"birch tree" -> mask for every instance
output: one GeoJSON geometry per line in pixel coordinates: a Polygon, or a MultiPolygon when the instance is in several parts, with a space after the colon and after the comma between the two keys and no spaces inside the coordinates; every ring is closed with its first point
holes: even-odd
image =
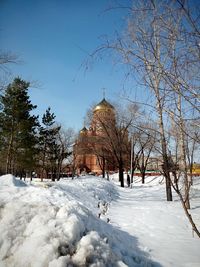
{"type": "Polygon", "coordinates": [[[191,136],[186,127],[187,123],[191,118],[191,110],[196,110],[196,119],[199,118],[200,107],[199,103],[200,97],[199,76],[200,62],[199,58],[200,52],[200,36],[199,25],[200,13],[198,7],[195,10],[191,8],[195,1],[171,0],[164,0],[160,1],[154,0],[144,1],[131,1],[130,6],[125,7],[128,11],[127,27],[122,35],[118,34],[114,40],[107,39],[104,44],[95,51],[93,55],[104,52],[112,51],[117,57],[119,62],[128,68],[128,75],[136,78],[140,85],[141,90],[145,89],[151,97],[154,108],[156,120],[158,125],[158,132],[157,137],[160,141],[160,148],[162,156],[162,171],[164,175],[166,183],[166,191],[167,201],[172,201],[172,186],[179,196],[184,209],[189,220],[195,232],[199,235],[198,229],[194,226],[192,218],[188,210],[190,207],[189,198],[189,194],[191,186],[191,182],[188,176],[187,141],[191,136]],[[179,131],[177,141],[178,139],[179,159],[178,164],[174,162],[168,137],[170,128],[168,123],[171,117],[179,131]],[[180,180],[183,178],[184,184],[184,193],[180,188],[180,180]],[[174,181],[171,177],[171,172],[174,176],[174,181]],[[178,179],[177,174],[180,174],[178,179]]]}

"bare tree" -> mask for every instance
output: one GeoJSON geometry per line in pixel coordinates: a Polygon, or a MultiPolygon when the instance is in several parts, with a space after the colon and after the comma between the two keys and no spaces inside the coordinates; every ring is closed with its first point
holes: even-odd
{"type": "Polygon", "coordinates": [[[105,121],[100,118],[102,117],[96,117],[103,132],[104,142],[112,154],[114,158],[118,168],[119,172],[119,180],[123,188],[124,186],[124,170],[128,170],[130,167],[130,150],[131,146],[129,136],[131,128],[133,124],[134,119],[136,119],[138,107],[131,105],[133,106],[129,106],[123,110],[120,108],[116,113],[116,117],[105,121]]]}
{"type": "Polygon", "coordinates": [[[156,139],[156,131],[152,130],[154,129],[148,125],[147,124],[145,129],[145,125],[141,125],[143,126],[139,126],[143,129],[140,132],[139,141],[138,139],[140,151],[140,156],[138,160],[137,165],[140,171],[142,178],[142,182],[144,185],[145,181],[145,177],[147,168],[149,161],[150,156],[155,147],[156,139]]]}
{"type": "MultiPolygon", "coordinates": [[[[103,51],[111,49],[118,53],[125,64],[130,68],[130,72],[134,72],[142,78],[145,86],[148,87],[154,96],[156,109],[158,117],[160,140],[162,150],[163,162],[163,170],[166,181],[166,192],[168,201],[172,201],[172,194],[171,189],[167,146],[166,135],[164,124],[164,108],[167,96],[167,92],[163,82],[163,65],[167,65],[167,54],[164,54],[161,37],[163,33],[162,22],[162,17],[160,17],[160,13],[164,6],[158,6],[152,1],[138,1],[133,3],[135,4],[135,9],[130,8],[130,16],[127,31],[123,37],[118,37],[114,43],[106,42],[105,46],[101,47],[98,51],[103,51]]],[[[164,33],[165,38],[168,33],[164,33]]]]}
{"type": "Polygon", "coordinates": [[[19,63],[19,59],[17,55],[13,54],[13,53],[8,51],[4,51],[0,50],[0,92],[4,91],[6,87],[10,81],[10,64],[15,64],[19,63]]]}
{"type": "MultiPolygon", "coordinates": [[[[199,75],[199,69],[200,65],[199,56],[199,45],[200,41],[199,28],[199,10],[191,11],[188,4],[191,1],[184,1],[180,0],[174,1],[162,1],[150,0],[148,1],[131,1],[131,5],[127,9],[129,12],[128,25],[125,32],[120,37],[119,33],[114,41],[106,40],[105,43],[96,50],[93,55],[105,52],[112,51],[120,58],[119,62],[127,66],[131,75],[139,80],[141,88],[147,88],[149,93],[152,97],[153,105],[156,112],[158,127],[158,132],[157,137],[160,141],[160,147],[162,158],[162,168],[166,183],[166,191],[167,201],[172,201],[172,186],[180,197],[181,202],[192,225],[192,218],[188,211],[189,205],[189,194],[191,183],[187,173],[188,166],[187,155],[187,141],[190,136],[185,123],[190,119],[191,109],[196,109],[198,119],[200,109],[199,102],[200,98],[199,75]],[[172,113],[174,117],[173,119],[176,126],[179,130],[178,142],[175,146],[179,149],[179,159],[178,164],[174,162],[168,137],[169,133],[169,121],[172,113]],[[184,177],[184,194],[180,189],[180,180],[184,177]],[[171,178],[171,172],[174,176],[174,183],[171,178]],[[180,177],[176,176],[180,173],[180,177]]],[[[197,229],[193,227],[196,233],[199,233],[197,229]]]]}
{"type": "Polygon", "coordinates": [[[134,127],[132,127],[133,129],[130,133],[130,160],[131,178],[131,183],[133,183],[133,179],[134,173],[138,165],[138,161],[140,160],[141,152],[141,148],[138,147],[139,137],[140,134],[138,130],[134,127]]]}
{"type": "Polygon", "coordinates": [[[198,128],[196,124],[198,122],[195,120],[196,121],[189,122],[187,125],[187,133],[188,131],[190,132],[189,137],[187,134],[186,139],[186,152],[187,160],[189,168],[189,172],[191,185],[193,185],[193,168],[194,164],[195,152],[197,152],[199,147],[200,129],[198,128]]]}
{"type": "Polygon", "coordinates": [[[73,148],[72,147],[74,140],[75,134],[73,129],[71,128],[63,129],[61,126],[61,129],[58,134],[57,140],[58,148],[57,166],[57,170],[56,172],[57,176],[57,180],[61,179],[60,178],[61,173],[64,167],[68,163],[68,158],[71,156],[73,148]]]}

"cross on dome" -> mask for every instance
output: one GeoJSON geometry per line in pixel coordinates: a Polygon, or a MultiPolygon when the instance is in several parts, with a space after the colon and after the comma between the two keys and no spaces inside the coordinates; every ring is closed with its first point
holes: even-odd
{"type": "Polygon", "coordinates": [[[102,88],[103,95],[103,99],[105,99],[105,94],[106,88],[102,88]]]}

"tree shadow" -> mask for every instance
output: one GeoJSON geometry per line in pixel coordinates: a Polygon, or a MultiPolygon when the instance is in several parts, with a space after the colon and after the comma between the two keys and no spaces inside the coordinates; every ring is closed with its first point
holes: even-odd
{"type": "Polygon", "coordinates": [[[191,208],[190,209],[190,210],[194,210],[200,208],[200,204],[199,206],[195,206],[191,208]]]}
{"type": "Polygon", "coordinates": [[[101,220],[98,221],[100,222],[95,223],[91,229],[91,225],[89,226],[88,224],[88,230],[93,230],[98,232],[98,233],[102,238],[106,238],[107,242],[112,249],[112,250],[127,266],[134,267],[163,267],[160,263],[155,261],[151,259],[151,255],[146,251],[142,250],[139,246],[138,238],[129,234],[129,233],[120,229],[120,228],[113,225],[105,222],[101,220]]]}

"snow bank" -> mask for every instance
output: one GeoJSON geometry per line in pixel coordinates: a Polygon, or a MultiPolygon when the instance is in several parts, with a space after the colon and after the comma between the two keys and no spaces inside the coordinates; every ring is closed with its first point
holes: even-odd
{"type": "MultiPolygon", "coordinates": [[[[63,179],[57,183],[49,182],[41,183],[36,180],[30,184],[26,184],[10,175],[0,177],[0,267],[7,267],[79,267],[89,266],[94,267],[122,267],[126,266],[137,267],[174,267],[195,267],[200,265],[199,246],[199,239],[192,235],[191,228],[176,196],[171,204],[165,200],[165,186],[162,182],[162,177],[147,177],[144,186],[140,181],[135,179],[132,188],[120,188],[116,181],[109,182],[101,178],[91,176],[74,179],[63,179]]],[[[199,178],[194,183],[191,193],[193,198],[191,212],[199,228],[200,201],[199,178]]]]}
{"type": "Polygon", "coordinates": [[[0,187],[4,186],[11,187],[21,187],[26,186],[26,182],[25,184],[23,181],[16,179],[13,175],[9,174],[1,176],[0,177],[0,187]]]}
{"type": "Polygon", "coordinates": [[[155,264],[149,259],[148,255],[140,250],[137,245],[137,240],[120,230],[105,222],[107,218],[107,213],[101,214],[100,210],[101,204],[109,203],[118,198],[117,189],[113,184],[97,177],[89,177],[72,180],[64,180],[56,183],[47,188],[33,185],[26,185],[12,176],[2,176],[0,182],[0,266],[11,267],[20,267],[24,266],[39,267],[90,266],[160,266],[155,264]]]}

